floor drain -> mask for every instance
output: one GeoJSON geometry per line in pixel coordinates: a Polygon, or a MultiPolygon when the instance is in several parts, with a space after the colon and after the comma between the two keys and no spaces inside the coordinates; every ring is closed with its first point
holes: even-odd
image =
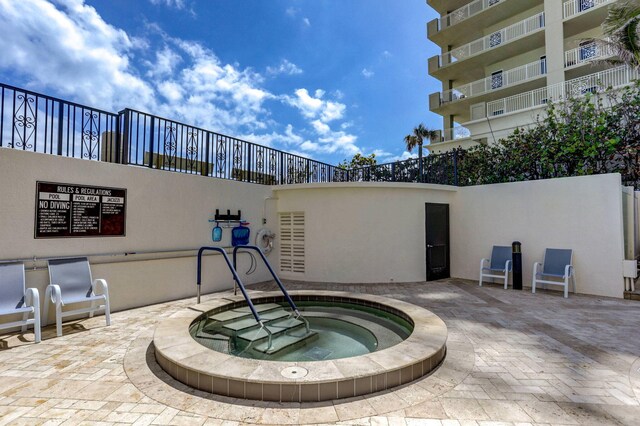
{"type": "Polygon", "coordinates": [[[288,367],[281,370],[281,374],[283,377],[293,379],[305,377],[308,373],[308,370],[304,368],[300,367],[294,367],[288,367]]]}

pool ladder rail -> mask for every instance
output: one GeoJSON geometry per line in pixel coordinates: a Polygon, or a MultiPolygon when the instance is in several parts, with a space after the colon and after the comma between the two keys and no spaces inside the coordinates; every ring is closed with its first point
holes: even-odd
{"type": "Polygon", "coordinates": [[[220,253],[223,257],[234,278],[234,294],[237,294],[237,288],[239,288],[244,297],[253,316],[260,327],[260,329],[266,332],[268,341],[267,350],[271,349],[273,342],[273,333],[266,325],[260,316],[246,290],[237,272],[237,254],[239,250],[252,250],[258,253],[282,292],[285,298],[292,310],[292,317],[303,322],[305,326],[306,333],[310,335],[310,329],[308,320],[302,316],[297,307],[279,278],[258,246],[246,245],[234,247],[233,254],[233,264],[231,263],[225,250],[220,247],[204,246],[199,249],[197,259],[197,303],[200,304],[201,300],[202,257],[204,251],[214,251],[220,253]]]}

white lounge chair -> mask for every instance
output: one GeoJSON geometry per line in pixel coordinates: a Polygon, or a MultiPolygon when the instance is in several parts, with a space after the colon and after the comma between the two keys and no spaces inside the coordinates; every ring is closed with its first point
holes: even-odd
{"type": "Polygon", "coordinates": [[[46,289],[44,318],[44,322],[46,326],[50,302],[55,305],[56,313],[56,326],[57,336],[62,336],[62,317],[88,313],[91,318],[94,312],[104,309],[106,320],[106,325],[110,326],[110,310],[108,288],[107,282],[103,279],[93,279],[87,257],[80,258],[54,259],[48,261],[48,266],[50,282],[46,289]],[[62,306],[90,301],[91,307],[62,312],[62,306]]]}
{"type": "Polygon", "coordinates": [[[504,280],[504,288],[507,289],[508,285],[509,273],[512,269],[512,248],[509,246],[493,246],[491,257],[490,259],[483,258],[480,263],[480,273],[479,286],[482,286],[483,280],[484,277],[493,278],[499,278],[504,280]]]}
{"type": "Polygon", "coordinates": [[[22,333],[26,332],[28,326],[33,324],[35,337],[35,343],[41,342],[40,309],[39,294],[37,289],[33,288],[25,288],[25,276],[24,265],[21,263],[8,263],[4,264],[0,264],[0,316],[15,314],[22,314],[22,320],[8,323],[0,324],[0,329],[4,329],[22,326],[22,333]],[[29,314],[33,314],[33,318],[29,319],[29,314]]]}
{"type": "Polygon", "coordinates": [[[535,262],[533,268],[532,289],[532,293],[536,293],[536,285],[539,283],[543,284],[560,285],[564,287],[564,297],[568,298],[569,281],[573,280],[574,293],[576,292],[575,271],[572,265],[572,249],[553,249],[547,248],[545,252],[543,263],[535,262]],[[546,278],[553,278],[557,280],[549,280],[546,278]]]}

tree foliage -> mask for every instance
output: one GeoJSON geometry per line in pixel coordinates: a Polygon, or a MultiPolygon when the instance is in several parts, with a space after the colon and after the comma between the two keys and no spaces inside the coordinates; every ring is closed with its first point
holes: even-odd
{"type": "Polygon", "coordinates": [[[624,184],[639,186],[640,180],[638,165],[640,149],[640,84],[636,84],[615,92],[611,90],[599,95],[588,94],[584,96],[569,99],[562,103],[549,104],[545,114],[532,126],[515,130],[509,137],[491,145],[479,145],[466,150],[458,150],[458,180],[461,185],[471,185],[607,173],[621,173],[624,184]]]}
{"type": "Polygon", "coordinates": [[[377,164],[376,155],[373,153],[368,156],[365,156],[359,153],[356,153],[351,160],[344,159],[343,162],[339,163],[338,167],[345,169],[354,169],[364,167],[372,166],[377,164]]]}
{"type": "Polygon", "coordinates": [[[598,40],[599,44],[607,48],[614,54],[613,58],[604,60],[604,62],[616,64],[625,64],[636,69],[640,68],[640,0],[626,0],[616,4],[612,4],[609,8],[608,15],[603,24],[604,39],[598,40]]]}

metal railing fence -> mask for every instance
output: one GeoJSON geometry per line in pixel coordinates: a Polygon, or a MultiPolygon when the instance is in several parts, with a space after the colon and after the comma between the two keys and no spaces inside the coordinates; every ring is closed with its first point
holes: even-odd
{"type": "Polygon", "coordinates": [[[347,170],[325,163],[150,114],[132,109],[124,109],[117,114],[0,83],[0,147],[84,159],[142,166],[157,169],[270,185],[322,182],[339,182],[348,180],[347,170]]]}

